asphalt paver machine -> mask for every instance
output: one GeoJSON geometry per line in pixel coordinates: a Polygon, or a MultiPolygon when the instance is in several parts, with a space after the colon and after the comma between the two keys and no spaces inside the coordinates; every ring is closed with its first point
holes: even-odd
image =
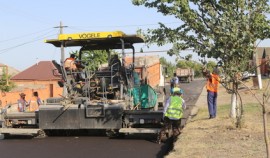
{"type": "Polygon", "coordinates": [[[161,122],[163,115],[162,111],[157,110],[158,103],[157,98],[157,94],[153,88],[146,83],[143,83],[134,69],[135,51],[134,44],[145,42],[140,36],[134,35],[127,35],[119,30],[114,32],[94,32],[71,34],[60,34],[58,39],[46,40],[46,42],[55,46],[64,48],[69,47],[80,47],[77,63],[92,64],[91,60],[86,62],[81,59],[84,52],[90,51],[102,50],[107,53],[108,59],[108,63],[100,67],[94,71],[89,70],[83,66],[75,71],[67,70],[62,63],[58,64],[54,62],[56,69],[54,74],[61,75],[63,81],[59,83],[64,89],[63,97],[58,98],[48,98],[45,105],[40,106],[38,115],[39,128],[45,131],[62,130],[75,130],[82,129],[86,130],[101,129],[105,130],[108,136],[114,136],[120,133],[158,133],[161,126],[161,122]],[[116,52],[120,50],[121,60],[113,61],[111,51],[116,52]],[[132,50],[132,62],[127,65],[126,58],[126,50],[132,50]]]}
{"type": "Polygon", "coordinates": [[[60,34],[57,39],[46,40],[45,42],[61,48],[61,57],[63,57],[65,47],[80,47],[77,63],[78,70],[65,69],[63,59],[60,64],[54,61],[53,62],[56,68],[53,72],[55,76],[58,75],[63,79],[59,82],[59,86],[63,87],[63,94],[58,98],[48,98],[44,104],[40,105],[39,110],[33,113],[26,113],[22,112],[12,113],[7,113],[5,109],[1,113],[1,117],[2,125],[0,129],[0,138],[3,139],[6,134],[31,134],[41,136],[58,131],[85,130],[83,131],[101,130],[105,131],[108,136],[117,136],[130,133],[150,133],[157,134],[160,130],[162,124],[163,112],[157,108],[158,104],[157,93],[152,87],[142,81],[134,70],[135,51],[134,44],[145,42],[140,36],[134,35],[127,35],[119,30],[114,32],[93,32],[70,34],[60,34]],[[94,62],[90,60],[82,61],[83,52],[95,51],[102,50],[107,53],[108,59],[107,65],[102,65],[96,70],[90,70],[82,66],[82,62],[87,65],[94,62]],[[120,50],[121,60],[112,60],[111,51],[116,52],[120,50]],[[126,58],[126,50],[132,50],[132,62],[127,65],[126,58]]]}

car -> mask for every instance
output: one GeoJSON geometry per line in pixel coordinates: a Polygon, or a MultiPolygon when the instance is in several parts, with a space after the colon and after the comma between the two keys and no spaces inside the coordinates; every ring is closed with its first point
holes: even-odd
{"type": "Polygon", "coordinates": [[[242,80],[246,80],[250,78],[251,77],[255,77],[256,75],[256,73],[254,72],[250,73],[252,72],[244,71],[242,74],[242,80]]]}

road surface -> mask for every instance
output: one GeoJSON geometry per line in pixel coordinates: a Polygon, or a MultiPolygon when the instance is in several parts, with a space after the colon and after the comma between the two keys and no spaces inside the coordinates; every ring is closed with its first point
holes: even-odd
{"type": "MultiPolygon", "coordinates": [[[[141,158],[159,158],[163,157],[171,150],[172,146],[171,142],[160,144],[155,144],[155,137],[148,135],[132,135],[127,137],[123,139],[111,139],[105,136],[96,134],[91,136],[60,136],[41,138],[41,139],[24,136],[13,136],[8,138],[4,140],[0,140],[0,158],[16,158],[14,157],[23,158],[84,158],[88,157],[95,158],[141,158]]],[[[190,83],[180,83],[180,87],[184,89],[184,98],[186,101],[188,108],[188,112],[194,105],[198,97],[202,90],[205,81],[201,79],[197,79],[190,83]]],[[[167,87],[167,92],[169,92],[169,87],[167,87]]]]}

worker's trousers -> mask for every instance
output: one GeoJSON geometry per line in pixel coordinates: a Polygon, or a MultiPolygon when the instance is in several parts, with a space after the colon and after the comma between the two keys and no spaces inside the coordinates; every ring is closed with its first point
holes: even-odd
{"type": "Polygon", "coordinates": [[[181,119],[177,120],[172,120],[167,117],[164,117],[164,124],[160,131],[157,139],[158,143],[161,143],[161,140],[164,135],[168,135],[169,137],[169,133],[173,132],[172,133],[172,137],[176,138],[181,132],[180,133],[181,123],[181,119]]]}
{"type": "Polygon", "coordinates": [[[208,91],[207,99],[208,105],[208,109],[210,118],[212,118],[216,117],[217,105],[217,92],[214,92],[208,91]]]}

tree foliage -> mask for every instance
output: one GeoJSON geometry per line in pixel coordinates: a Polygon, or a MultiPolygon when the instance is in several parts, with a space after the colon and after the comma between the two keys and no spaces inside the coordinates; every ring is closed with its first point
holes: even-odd
{"type": "MultiPolygon", "coordinates": [[[[266,16],[270,11],[268,3],[268,0],[189,0],[133,0],[133,5],[143,5],[148,8],[156,8],[158,12],[166,16],[172,16],[180,22],[180,26],[172,28],[167,26],[163,23],[159,23],[159,28],[153,29],[149,29],[144,34],[148,43],[155,43],[160,46],[164,45],[168,43],[173,43],[172,47],[167,53],[171,55],[178,55],[183,50],[190,48],[201,57],[214,58],[222,62],[223,74],[225,78],[224,87],[234,95],[241,97],[238,92],[238,88],[239,80],[243,71],[249,69],[249,61],[255,50],[257,40],[263,40],[270,37],[270,22],[266,16]],[[233,86],[229,86],[228,82],[231,82],[233,86]]],[[[241,112],[237,114],[237,126],[241,124],[238,120],[242,117],[242,104],[239,108],[241,112]]],[[[237,109],[232,106],[233,110],[237,109]]]]}
{"type": "Polygon", "coordinates": [[[236,73],[241,72],[247,68],[248,62],[254,50],[254,44],[257,39],[264,39],[269,37],[270,33],[270,26],[265,14],[269,12],[268,0],[207,0],[203,1],[197,0],[133,0],[133,4],[138,5],[143,5],[149,8],[156,8],[157,12],[161,13],[165,16],[173,16],[182,23],[179,27],[173,28],[169,27],[162,23],[159,23],[160,27],[156,29],[148,29],[145,34],[147,43],[156,43],[160,46],[164,45],[168,43],[173,43],[173,47],[167,53],[171,55],[179,55],[179,52],[188,48],[193,48],[196,53],[203,57],[213,58],[221,60],[223,63],[224,72],[233,79],[236,73]]]}
{"type": "Polygon", "coordinates": [[[209,61],[207,64],[207,68],[211,73],[215,67],[216,67],[217,63],[213,61],[209,61]]]}
{"type": "MultiPolygon", "coordinates": [[[[83,50],[82,52],[81,61],[84,66],[85,64],[85,68],[93,71],[97,69],[100,65],[105,63],[108,62],[108,55],[106,51],[102,50],[95,50],[91,51],[87,50],[83,50]]],[[[75,54],[76,57],[79,58],[79,51],[74,51],[69,54],[75,54]]]]}
{"type": "MultiPolygon", "coordinates": [[[[168,76],[169,77],[173,77],[173,73],[175,72],[176,68],[192,68],[194,70],[195,76],[196,77],[202,77],[202,72],[201,72],[203,65],[200,63],[195,61],[189,60],[179,60],[176,65],[175,65],[168,61],[163,57],[161,57],[160,60],[161,65],[162,65],[167,68],[168,76]]],[[[211,65],[207,66],[211,69],[210,67],[212,67],[213,70],[213,67],[211,65]]]]}
{"type": "MultiPolygon", "coordinates": [[[[159,28],[155,29],[148,29],[145,34],[147,43],[156,43],[160,46],[164,45],[168,43],[173,43],[173,47],[167,53],[171,55],[175,54],[178,55],[180,51],[189,48],[193,48],[193,51],[202,57],[215,58],[222,62],[223,71],[226,81],[232,82],[232,86],[224,85],[232,94],[240,98],[240,106],[236,103],[238,107],[230,109],[237,111],[236,127],[241,127],[241,122],[243,114],[242,102],[238,90],[240,75],[243,71],[249,69],[249,61],[251,57],[255,52],[256,42],[258,40],[263,40],[270,37],[270,22],[265,15],[269,13],[269,0],[133,0],[133,5],[143,5],[148,8],[156,8],[157,12],[161,13],[165,16],[173,16],[181,22],[180,26],[173,28],[169,27],[162,23],[159,23],[159,28]]],[[[270,150],[269,143],[266,143],[268,151],[267,157],[270,157],[270,150]]],[[[265,142],[269,142],[267,137],[265,142]]]]}
{"type": "Polygon", "coordinates": [[[190,54],[189,54],[185,56],[185,60],[189,60],[188,61],[192,59],[192,55],[190,54]]]}
{"type": "Polygon", "coordinates": [[[200,63],[195,61],[185,60],[181,60],[177,62],[176,67],[177,68],[192,68],[194,71],[194,76],[197,77],[202,77],[202,71],[201,71],[203,67],[204,66],[200,63]]]}
{"type": "Polygon", "coordinates": [[[174,72],[175,72],[175,65],[168,61],[163,57],[161,57],[160,60],[161,65],[162,65],[167,68],[167,73],[168,77],[172,77],[174,72]]]}
{"type": "Polygon", "coordinates": [[[82,59],[83,63],[85,63],[87,68],[89,68],[91,70],[96,70],[100,65],[105,63],[108,62],[108,56],[106,51],[100,50],[96,50],[92,51],[83,51],[83,54],[82,59]]]}
{"type": "Polygon", "coordinates": [[[11,76],[6,73],[7,71],[4,69],[2,69],[2,76],[0,80],[0,91],[4,92],[8,92],[12,90],[15,86],[15,85],[14,83],[10,81],[11,76]]]}

